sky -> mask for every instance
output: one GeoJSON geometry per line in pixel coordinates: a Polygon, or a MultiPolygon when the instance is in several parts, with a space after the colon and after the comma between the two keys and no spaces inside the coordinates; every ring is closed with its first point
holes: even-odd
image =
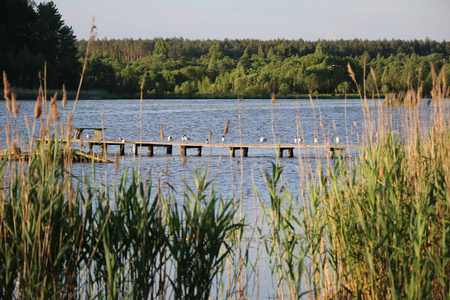
{"type": "MultiPolygon", "coordinates": [[[[67,25],[72,27],[78,39],[88,39],[93,17],[98,38],[117,39],[129,38],[134,39],[144,39],[182,37],[188,39],[244,39],[248,38],[261,40],[282,39],[315,41],[321,39],[331,40],[346,39],[399,39],[408,40],[429,38],[440,42],[450,40],[450,0],[269,0],[96,0],[53,0],[67,25]]],[[[37,3],[46,1],[35,0],[37,3]]]]}

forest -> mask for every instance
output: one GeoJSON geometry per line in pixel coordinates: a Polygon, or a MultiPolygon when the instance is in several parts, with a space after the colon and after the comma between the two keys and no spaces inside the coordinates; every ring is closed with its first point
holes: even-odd
{"type": "Polygon", "coordinates": [[[3,0],[0,9],[6,13],[4,18],[0,18],[0,39],[7,42],[0,45],[0,68],[7,73],[9,79],[15,88],[34,89],[40,86],[44,72],[48,88],[60,89],[64,83],[68,89],[75,89],[78,85],[83,62],[87,55],[87,61],[83,90],[103,92],[109,97],[135,97],[139,92],[142,81],[145,76],[144,94],[148,98],[195,97],[268,97],[273,94],[283,97],[297,97],[310,94],[336,96],[355,94],[359,91],[349,75],[349,65],[368,96],[404,91],[410,88],[422,88],[424,97],[430,94],[433,74],[445,67],[447,79],[450,79],[450,42],[445,41],[439,42],[428,39],[422,40],[322,40],[314,41],[277,39],[277,40],[236,39],[214,40],[193,40],[181,38],[127,39],[106,39],[94,40],[87,54],[88,40],[76,39],[70,26],[66,25],[53,2],[36,5],[27,0],[3,0]]]}
{"type": "MultiPolygon", "coordinates": [[[[425,95],[430,94],[433,70],[437,72],[449,65],[450,43],[427,40],[404,41],[400,40],[386,40],[370,41],[357,39],[332,41],[276,40],[269,41],[253,40],[190,40],[181,38],[157,39],[148,40],[97,40],[93,45],[93,52],[88,61],[86,87],[90,89],[106,88],[109,93],[129,94],[136,93],[145,74],[145,92],[155,97],[214,95],[218,97],[238,96],[251,97],[267,97],[274,93],[287,97],[294,97],[299,95],[316,94],[340,95],[357,93],[357,87],[349,76],[348,65],[350,65],[361,85],[365,86],[367,95],[404,91],[411,87],[416,88],[420,85],[425,95]]],[[[87,41],[82,40],[78,42],[79,54],[86,52],[87,41]]]]}

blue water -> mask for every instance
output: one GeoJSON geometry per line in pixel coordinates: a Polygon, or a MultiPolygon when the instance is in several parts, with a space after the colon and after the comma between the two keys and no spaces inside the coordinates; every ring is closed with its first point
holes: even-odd
{"type": "MultiPolygon", "coordinates": [[[[268,139],[267,143],[294,143],[295,136],[302,136],[304,144],[313,144],[316,135],[319,139],[319,144],[332,144],[332,138],[339,136],[342,145],[360,145],[364,122],[367,121],[361,100],[277,100],[276,104],[271,105],[270,99],[238,100],[145,100],[141,101],[137,100],[84,100],[78,102],[73,119],[73,127],[105,127],[104,136],[110,141],[124,137],[128,140],[161,141],[161,125],[166,139],[170,134],[177,143],[183,134],[189,136],[192,142],[203,142],[211,135],[211,142],[220,143],[227,121],[231,122],[226,137],[228,143],[257,143],[262,136],[268,139]]],[[[214,181],[214,188],[226,201],[242,197],[240,214],[246,217],[246,222],[251,225],[260,221],[260,206],[256,191],[260,192],[263,198],[267,196],[267,189],[262,168],[270,169],[271,163],[277,161],[275,149],[249,149],[248,157],[240,157],[239,151],[234,159],[230,157],[227,148],[204,148],[202,157],[197,157],[195,149],[188,150],[188,155],[184,160],[180,157],[178,147],[173,147],[173,155],[166,155],[164,148],[154,148],[154,156],[148,157],[144,147],[136,157],[132,153],[132,149],[130,144],[125,150],[125,156],[119,157],[119,167],[116,173],[115,164],[95,164],[95,179],[92,164],[74,164],[73,169],[76,175],[85,176],[98,184],[106,184],[112,186],[115,180],[124,170],[132,168],[155,182],[169,183],[163,186],[163,191],[168,192],[171,186],[175,187],[175,197],[182,198],[183,180],[193,187],[193,170],[197,167],[208,171],[208,179],[214,181]]],[[[278,163],[285,164],[281,182],[294,194],[301,198],[305,177],[315,172],[317,162],[328,159],[327,149],[306,150],[294,152],[294,158],[280,158],[278,163]]],[[[18,119],[7,116],[5,103],[0,103],[1,149],[6,148],[5,132],[8,122],[21,134],[17,145],[22,145],[23,151],[27,149],[31,128],[27,129],[24,119],[27,115],[33,123],[35,101],[19,101],[21,106],[18,119]]],[[[65,110],[59,105],[60,122],[67,123],[66,117],[72,110],[74,102],[70,100],[65,110]]],[[[260,298],[270,297],[271,292],[267,291],[266,279],[260,279],[258,290],[260,298]]],[[[368,114],[377,118],[377,101],[370,101],[368,114]]],[[[107,157],[114,162],[118,146],[109,146],[107,157]]],[[[260,263],[257,273],[260,277],[268,273],[267,264],[260,263]]],[[[264,256],[256,244],[252,249],[254,257],[264,260],[264,256]]],[[[386,113],[396,118],[401,109],[389,109],[386,113]]],[[[398,122],[394,121],[392,130],[400,130],[398,122]]],[[[356,151],[348,151],[347,155],[356,155],[356,151]]],[[[40,129],[40,122],[37,123],[36,134],[40,129]]],[[[83,138],[87,133],[94,134],[85,130],[83,138]]]]}

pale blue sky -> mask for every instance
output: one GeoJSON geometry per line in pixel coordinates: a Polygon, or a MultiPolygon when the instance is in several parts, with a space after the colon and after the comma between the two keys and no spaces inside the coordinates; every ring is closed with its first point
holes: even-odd
{"type": "Polygon", "coordinates": [[[307,40],[330,39],[351,39],[355,38],[372,40],[383,39],[423,39],[428,38],[439,41],[450,41],[450,0],[376,0],[372,1],[356,0],[204,0],[53,0],[67,25],[71,25],[78,39],[87,39],[92,19],[94,16],[99,38],[118,39],[126,38],[141,39],[180,37],[191,39],[233,39],[252,38],[265,40],[272,39],[302,39],[307,40]]]}

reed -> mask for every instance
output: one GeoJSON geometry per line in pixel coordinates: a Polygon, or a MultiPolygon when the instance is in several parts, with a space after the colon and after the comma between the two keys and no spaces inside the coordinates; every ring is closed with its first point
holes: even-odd
{"type": "Polygon", "coordinates": [[[225,201],[215,194],[214,189],[207,190],[212,182],[207,180],[207,173],[196,168],[194,172],[195,189],[193,189],[185,182],[184,200],[181,212],[176,203],[164,201],[168,228],[168,238],[167,245],[175,267],[175,277],[168,276],[175,298],[196,299],[205,299],[209,298],[212,283],[215,277],[223,271],[223,266],[227,257],[237,245],[230,241],[235,231],[242,228],[243,224],[234,222],[235,209],[232,201],[225,201]]]}
{"type": "MultiPolygon", "coordinates": [[[[45,91],[41,92],[36,101],[33,126],[28,125],[31,153],[28,161],[8,162],[5,158],[0,165],[0,299],[77,299],[180,298],[191,299],[220,297],[212,294],[213,284],[227,298],[252,297],[252,288],[246,281],[258,266],[268,262],[271,272],[268,282],[269,297],[284,299],[315,298],[408,299],[448,299],[450,295],[448,276],[450,272],[450,190],[448,185],[450,173],[450,129],[448,123],[450,112],[445,98],[450,94],[442,71],[434,73],[434,89],[431,113],[424,114],[420,87],[405,93],[413,104],[395,112],[400,114],[399,119],[394,119],[392,106],[369,107],[367,99],[363,98],[366,122],[360,138],[365,148],[354,156],[344,152],[333,159],[319,159],[313,163],[309,157],[299,159],[300,171],[303,177],[298,191],[283,179],[284,166],[277,161],[261,168],[268,191],[254,190],[262,217],[256,219],[254,228],[245,222],[241,204],[243,197],[243,156],[239,161],[241,173],[241,196],[226,200],[216,193],[213,181],[208,180],[209,170],[200,167],[188,175],[195,181],[192,186],[184,179],[182,187],[175,187],[150,173],[147,177],[133,170],[125,170],[113,185],[96,183],[96,168],[93,163],[93,178],[85,180],[72,173],[71,143],[61,143],[61,137],[71,133],[72,114],[67,115],[67,124],[63,131],[57,104],[57,95],[52,96],[48,110],[45,91]],[[40,122],[40,137],[47,141],[34,145],[36,123],[40,122]],[[255,244],[264,246],[253,261],[249,254],[255,244]],[[262,261],[262,250],[267,254],[268,261],[262,261]],[[219,283],[225,277],[230,281],[227,285],[219,283]],[[225,270],[232,263],[234,270],[225,270]]],[[[20,142],[16,126],[20,111],[4,74],[3,80],[8,123],[5,130],[8,147],[20,142]]],[[[319,107],[315,134],[320,126],[325,135],[319,107]]],[[[224,137],[228,133],[229,121],[224,128],[224,137]]],[[[352,78],[357,85],[356,76],[350,72],[352,78]]],[[[271,100],[272,111],[277,101],[271,100]]],[[[165,135],[161,126],[161,139],[165,135]]],[[[235,168],[230,158],[231,169],[235,168]]]]}

